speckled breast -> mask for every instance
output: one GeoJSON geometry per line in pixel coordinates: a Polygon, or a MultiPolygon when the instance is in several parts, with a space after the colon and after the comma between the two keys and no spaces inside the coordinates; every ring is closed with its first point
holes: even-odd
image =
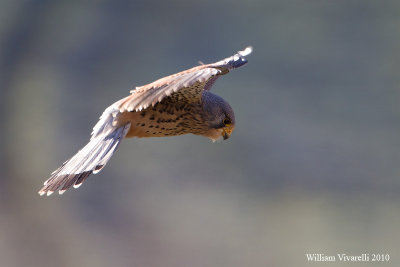
{"type": "Polygon", "coordinates": [[[162,137],[180,135],[191,133],[196,134],[200,134],[206,131],[207,128],[201,115],[201,103],[181,103],[177,102],[171,103],[168,101],[163,101],[154,106],[141,111],[133,112],[126,112],[121,115],[131,122],[131,127],[126,137],[162,137]]]}

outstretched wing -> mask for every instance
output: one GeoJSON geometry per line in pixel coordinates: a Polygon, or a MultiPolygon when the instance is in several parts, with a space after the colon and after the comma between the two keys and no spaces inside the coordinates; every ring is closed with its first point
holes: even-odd
{"type": "Polygon", "coordinates": [[[151,105],[153,106],[167,96],[171,96],[177,100],[182,100],[186,102],[191,102],[198,101],[200,98],[203,90],[209,90],[218,77],[227,73],[232,69],[239,67],[247,63],[247,59],[243,58],[252,52],[252,47],[247,47],[247,48],[228,58],[222,60],[215,63],[197,66],[187,70],[159,79],[152,83],[138,87],[130,92],[133,93],[118,104],[120,104],[119,108],[120,112],[129,111],[139,111],[148,107],[151,105]]]}
{"type": "Polygon", "coordinates": [[[44,182],[44,187],[39,192],[40,196],[45,194],[49,195],[58,190],[61,195],[63,193],[72,186],[76,188],[82,184],[91,173],[96,174],[105,166],[118,147],[120,143],[130,129],[130,123],[127,124],[118,128],[112,127],[111,122],[104,121],[103,130],[92,136],[92,138],[87,145],[77,152],[73,157],[68,160],[60,167],[52,173],[50,178],[44,182]]]}

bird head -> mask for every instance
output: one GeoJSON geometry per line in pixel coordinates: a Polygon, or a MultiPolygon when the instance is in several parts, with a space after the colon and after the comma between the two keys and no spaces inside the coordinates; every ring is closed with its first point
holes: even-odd
{"type": "Polygon", "coordinates": [[[203,111],[205,116],[205,120],[208,125],[208,129],[203,135],[214,141],[221,139],[225,140],[229,138],[234,129],[235,125],[235,118],[233,110],[229,104],[222,98],[207,91],[203,92],[203,111]]]}

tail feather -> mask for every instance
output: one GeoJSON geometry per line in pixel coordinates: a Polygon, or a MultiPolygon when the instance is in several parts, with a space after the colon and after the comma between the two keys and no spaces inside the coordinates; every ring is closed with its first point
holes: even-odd
{"type": "Polygon", "coordinates": [[[96,174],[105,166],[127,133],[130,127],[130,123],[110,131],[108,128],[104,135],[99,133],[91,139],[89,143],[75,154],[73,157],[68,160],[60,167],[52,173],[50,178],[44,183],[44,187],[39,192],[40,196],[45,194],[49,195],[58,190],[61,195],[63,193],[72,186],[76,188],[80,186],[87,178],[92,173],[96,174]]]}

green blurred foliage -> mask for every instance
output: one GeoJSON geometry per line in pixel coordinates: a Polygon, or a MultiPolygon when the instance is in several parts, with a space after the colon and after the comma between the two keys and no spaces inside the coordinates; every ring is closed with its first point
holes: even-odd
{"type": "Polygon", "coordinates": [[[304,253],[336,254],[391,253],[391,266],[399,266],[400,184],[400,119],[399,92],[400,1],[269,1],[265,0],[235,1],[6,1],[0,3],[0,89],[2,127],[0,197],[0,266],[309,266],[304,253]],[[63,196],[39,197],[36,193],[51,172],[87,142],[91,129],[104,108],[128,94],[130,89],[202,62],[212,62],[230,55],[248,45],[255,47],[247,65],[218,80],[213,90],[230,102],[235,110],[237,123],[235,132],[228,141],[215,143],[196,136],[126,140],[103,172],[90,178],[79,190],[68,191],[63,196]]]}

